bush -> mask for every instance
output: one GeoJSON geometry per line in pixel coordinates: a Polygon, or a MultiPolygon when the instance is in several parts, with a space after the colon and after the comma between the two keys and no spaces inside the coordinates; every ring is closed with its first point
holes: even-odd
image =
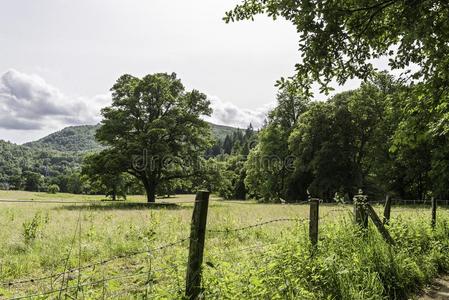
{"type": "Polygon", "coordinates": [[[27,221],[26,221],[22,224],[23,228],[23,236],[26,244],[28,245],[32,243],[35,239],[39,237],[44,224],[48,223],[49,219],[49,218],[48,214],[44,216],[39,212],[37,212],[31,220],[27,221]]]}
{"type": "Polygon", "coordinates": [[[49,186],[48,189],[48,193],[53,194],[55,194],[59,192],[60,190],[59,186],[55,184],[53,184],[49,186]]]}
{"type": "Polygon", "coordinates": [[[0,182],[0,190],[9,190],[10,188],[10,187],[9,183],[5,182],[0,182]]]}

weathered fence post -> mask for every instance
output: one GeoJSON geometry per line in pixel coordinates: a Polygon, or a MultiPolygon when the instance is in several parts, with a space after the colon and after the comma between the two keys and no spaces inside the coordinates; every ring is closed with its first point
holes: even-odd
{"type": "Polygon", "coordinates": [[[359,189],[359,194],[354,196],[353,200],[354,202],[354,211],[355,221],[359,226],[363,228],[367,228],[368,224],[368,215],[366,209],[367,200],[367,196],[363,195],[363,191],[359,189]]]}
{"type": "Polygon", "coordinates": [[[432,228],[435,228],[436,224],[436,218],[437,204],[437,200],[433,197],[431,198],[432,212],[432,217],[431,224],[432,228]]]}
{"type": "Polygon", "coordinates": [[[388,224],[390,220],[391,208],[392,200],[390,196],[388,195],[387,194],[385,202],[384,211],[383,224],[388,224]]]}
{"type": "Polygon", "coordinates": [[[320,200],[315,198],[313,198],[309,200],[310,206],[309,229],[309,235],[311,243],[313,247],[317,247],[316,246],[318,242],[318,232],[319,212],[319,204],[320,200]]]}
{"type": "Polygon", "coordinates": [[[190,239],[189,253],[186,278],[186,290],[185,294],[187,299],[197,299],[201,292],[201,269],[203,257],[207,217],[209,198],[209,192],[205,191],[199,191],[196,195],[195,203],[192,217],[190,239]]]}
{"type": "Polygon", "coordinates": [[[395,245],[394,241],[387,230],[382,223],[381,219],[378,216],[373,208],[370,204],[366,204],[366,209],[374,224],[375,225],[382,236],[386,241],[388,243],[391,245],[395,245]]]}

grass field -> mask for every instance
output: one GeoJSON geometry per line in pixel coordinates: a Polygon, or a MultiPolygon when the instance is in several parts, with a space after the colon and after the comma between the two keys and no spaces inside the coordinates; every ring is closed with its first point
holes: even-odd
{"type": "MultiPolygon", "coordinates": [[[[308,223],[299,221],[277,222],[236,232],[226,230],[281,218],[307,219],[308,205],[290,205],[258,204],[254,202],[223,201],[212,196],[209,209],[207,229],[226,232],[208,232],[206,238],[203,288],[206,299],[386,299],[390,298],[405,299],[438,273],[449,270],[449,229],[446,209],[439,208],[437,230],[430,229],[430,209],[426,207],[393,207],[390,231],[398,245],[391,249],[373,228],[364,233],[353,225],[350,205],[320,205],[320,239],[318,249],[313,253],[308,241],[308,223]]],[[[93,299],[183,299],[188,243],[182,240],[189,236],[193,195],[185,195],[159,201],[176,202],[177,206],[157,207],[118,206],[110,202],[100,203],[102,197],[61,194],[53,195],[43,193],[5,192],[1,191],[0,199],[76,201],[99,201],[98,205],[91,204],[35,203],[0,203],[0,299],[43,294],[30,299],[64,298],[93,299]],[[156,248],[172,243],[176,245],[161,249],[156,248]],[[71,268],[75,270],[60,275],[71,268]]],[[[144,201],[143,196],[133,196],[130,201],[144,201]]]]}
{"type": "MultiPolygon", "coordinates": [[[[54,194],[39,192],[13,191],[6,191],[0,190],[0,199],[28,200],[35,200],[37,201],[42,200],[46,200],[59,201],[57,200],[66,201],[100,201],[105,199],[104,195],[78,195],[66,193],[62,193],[54,194]]],[[[126,197],[128,201],[139,201],[143,202],[146,198],[142,195],[131,195],[126,197]]]]}

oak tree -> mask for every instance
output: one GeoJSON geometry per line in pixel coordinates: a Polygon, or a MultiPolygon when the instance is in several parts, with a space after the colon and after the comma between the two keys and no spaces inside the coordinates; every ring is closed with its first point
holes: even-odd
{"type": "Polygon", "coordinates": [[[207,99],[206,95],[196,90],[187,91],[175,74],[158,73],[140,78],[129,75],[124,75],[120,77],[112,88],[112,105],[102,110],[103,119],[96,135],[97,139],[107,147],[109,152],[114,155],[122,171],[131,174],[141,181],[146,191],[148,202],[154,202],[158,187],[161,183],[180,178],[187,178],[198,175],[201,169],[201,161],[204,153],[211,143],[209,124],[199,117],[211,114],[210,103],[207,99]]]}

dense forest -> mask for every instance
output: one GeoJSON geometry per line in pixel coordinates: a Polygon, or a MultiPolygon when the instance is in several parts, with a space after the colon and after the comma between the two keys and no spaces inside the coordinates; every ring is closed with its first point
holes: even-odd
{"type": "Polygon", "coordinates": [[[82,154],[74,152],[73,153],[57,151],[49,149],[45,150],[18,145],[3,141],[0,141],[0,189],[12,189],[32,191],[46,191],[49,185],[57,184],[61,191],[76,193],[80,193],[79,184],[79,177],[77,173],[81,163],[82,158],[82,154]]]}
{"type": "Polygon", "coordinates": [[[222,196],[229,198],[241,198],[249,197],[269,201],[297,201],[306,199],[310,195],[330,201],[350,200],[360,188],[373,198],[388,195],[404,199],[422,199],[432,196],[443,198],[449,197],[449,143],[447,136],[428,130],[438,121],[432,114],[432,102],[424,102],[420,92],[421,85],[407,86],[386,73],[377,73],[355,90],[339,93],[325,101],[310,102],[299,91],[294,83],[289,82],[280,89],[277,98],[277,107],[269,114],[267,124],[259,132],[256,140],[251,142],[251,149],[248,156],[246,147],[239,138],[234,137],[232,150],[223,142],[224,153],[216,159],[225,163],[221,170],[226,174],[219,189],[222,196]]]}
{"type": "Polygon", "coordinates": [[[299,95],[294,94],[295,89],[288,85],[278,94],[278,107],[270,114],[268,124],[260,133],[258,146],[251,152],[246,165],[248,175],[245,181],[249,191],[253,196],[268,199],[283,198],[289,200],[304,199],[307,193],[329,200],[343,197],[350,198],[360,188],[370,195],[383,196],[387,193],[396,197],[422,199],[429,196],[447,197],[449,190],[447,172],[449,166],[448,141],[444,135],[436,135],[428,131],[434,121],[431,114],[431,102],[427,108],[419,95],[420,86],[406,87],[384,72],[373,76],[361,85],[359,89],[338,94],[324,102],[307,102],[299,95]],[[267,156],[276,156],[286,163],[280,165],[273,163],[268,167],[254,163],[267,156]]]}

